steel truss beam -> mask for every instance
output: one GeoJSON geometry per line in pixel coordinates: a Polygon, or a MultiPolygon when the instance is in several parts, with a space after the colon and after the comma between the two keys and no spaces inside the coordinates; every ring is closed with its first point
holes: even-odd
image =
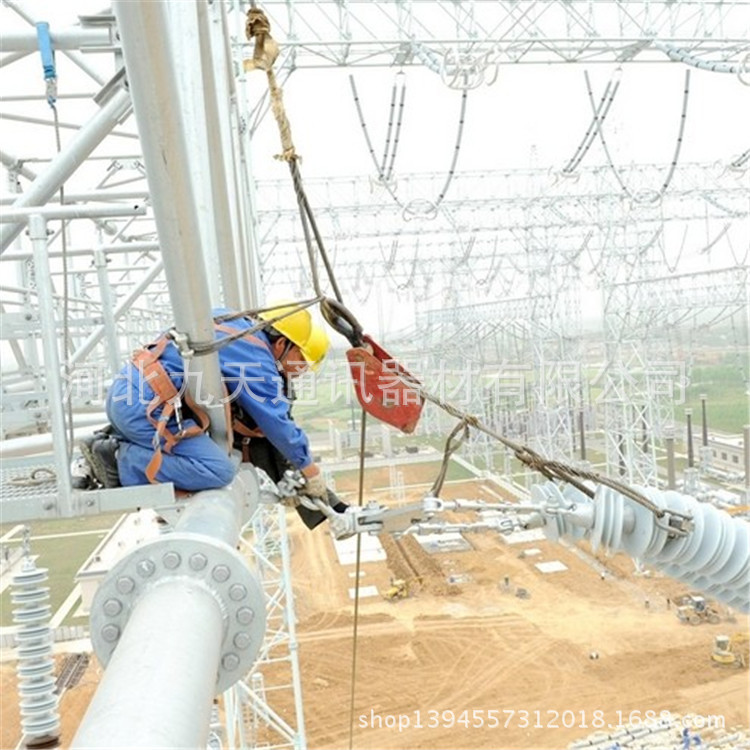
{"type": "Polygon", "coordinates": [[[260,504],[253,515],[242,539],[252,553],[265,598],[266,610],[266,631],[256,664],[243,680],[224,695],[227,744],[229,748],[261,747],[288,748],[304,750],[306,742],[295,612],[291,576],[291,564],[285,507],[278,505],[271,506],[260,504]]]}
{"type": "MultiPolygon", "coordinates": [[[[750,2],[658,2],[615,0],[540,0],[484,2],[445,0],[390,0],[375,3],[364,0],[342,0],[335,3],[312,0],[268,0],[261,5],[271,21],[273,36],[283,44],[282,66],[289,69],[334,66],[391,66],[426,65],[442,76],[447,85],[471,87],[494,82],[500,66],[519,63],[622,62],[666,62],[676,59],[734,73],[748,64],[742,58],[750,49],[750,2]]],[[[234,5],[243,11],[251,5],[244,0],[234,5]]]]}
{"type": "MultiPolygon", "coordinates": [[[[400,288],[414,288],[429,278],[450,276],[452,285],[463,279],[479,293],[500,291],[505,299],[516,284],[513,296],[525,294],[531,278],[571,264],[592,271],[606,283],[650,277],[670,267],[673,272],[684,257],[734,247],[741,256],[747,244],[748,192],[737,171],[706,164],[678,165],[669,189],[659,201],[639,203],[626,199],[608,167],[581,170],[576,181],[557,177],[544,170],[498,173],[456,173],[450,192],[437,211],[407,215],[385,190],[372,193],[373,183],[364,176],[309,182],[309,192],[340,281],[350,288],[360,285],[364,269],[371,282],[381,278],[400,288]],[[649,267],[639,264],[635,277],[632,260],[642,255],[644,247],[652,246],[649,267]],[[610,252],[615,249],[614,258],[630,255],[628,263],[610,262],[610,252]]],[[[287,279],[292,268],[307,268],[306,256],[299,251],[304,242],[290,185],[283,181],[259,183],[258,229],[265,283],[272,286],[287,279]]],[[[398,182],[405,199],[432,195],[445,177],[437,174],[413,175],[398,182]]],[[[657,184],[662,169],[656,165],[636,165],[621,171],[621,179],[633,185],[657,184]]]]}
{"type": "Polygon", "coordinates": [[[624,338],[641,335],[647,330],[651,333],[704,315],[706,311],[713,309],[724,309],[725,317],[735,313],[746,305],[746,294],[750,273],[750,265],[742,265],[733,267],[704,271],[697,273],[674,274],[631,282],[616,283],[610,287],[607,311],[607,322],[613,336],[624,338]]]}
{"type": "MultiPolygon", "coordinates": [[[[715,325],[748,308],[747,290],[750,266],[744,264],[696,273],[638,275],[638,280],[615,283],[605,286],[604,332],[607,349],[607,363],[601,374],[602,395],[598,398],[604,407],[604,430],[608,469],[612,475],[620,474],[632,483],[653,484],[657,479],[655,446],[675,425],[675,405],[683,402],[690,374],[688,362],[657,341],[671,335],[679,326],[690,324],[696,327],[715,325]]],[[[656,265],[645,256],[635,261],[643,270],[656,265]]]]}

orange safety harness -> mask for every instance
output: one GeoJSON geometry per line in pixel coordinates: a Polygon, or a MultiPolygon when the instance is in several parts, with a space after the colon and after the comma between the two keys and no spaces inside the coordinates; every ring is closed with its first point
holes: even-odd
{"type": "MultiPolygon", "coordinates": [[[[150,483],[158,483],[156,476],[161,467],[163,459],[163,451],[170,454],[181,440],[203,434],[208,430],[210,422],[208,415],[205,410],[199,407],[186,388],[178,390],[160,360],[170,340],[166,335],[162,335],[157,340],[143,348],[135,351],[131,359],[132,364],[140,370],[143,381],[147,383],[155,394],[147,406],[146,416],[155,430],[153,441],[154,453],[144,472],[150,483]],[[183,423],[182,406],[184,402],[197,424],[184,428],[183,423]],[[173,416],[177,419],[178,431],[174,433],[166,427],[173,416]],[[163,410],[157,419],[153,413],[161,406],[163,410]]],[[[264,434],[259,428],[249,428],[237,419],[231,419],[230,403],[227,400],[227,422],[230,426],[229,444],[232,445],[232,433],[236,432],[245,438],[260,437],[264,434]]],[[[241,337],[258,346],[264,347],[270,351],[268,344],[252,334],[241,337]]],[[[216,330],[232,335],[237,333],[236,329],[220,324],[215,324],[216,330]]]]}

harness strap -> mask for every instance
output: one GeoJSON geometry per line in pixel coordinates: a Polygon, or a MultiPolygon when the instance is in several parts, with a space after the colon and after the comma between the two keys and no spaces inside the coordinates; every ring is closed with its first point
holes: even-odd
{"type": "MultiPolygon", "coordinates": [[[[241,338],[254,345],[266,348],[270,352],[272,352],[272,348],[269,344],[253,334],[245,334],[241,338]]],[[[237,334],[238,330],[227,325],[219,323],[215,323],[215,329],[228,335],[232,335],[237,334]]]]}
{"type": "MultiPolygon", "coordinates": [[[[201,409],[185,388],[181,394],[160,361],[169,342],[168,338],[163,335],[151,344],[134,352],[130,362],[141,371],[143,379],[154,392],[154,396],[147,406],[146,417],[155,430],[153,441],[154,453],[145,470],[148,481],[153,484],[158,483],[156,477],[161,467],[163,459],[163,452],[172,453],[175,447],[182,439],[204,434],[208,429],[210,421],[205,409],[201,409]],[[167,428],[169,421],[179,410],[183,401],[194,417],[197,424],[180,430],[176,434],[167,428]],[[161,405],[162,410],[158,420],[153,414],[161,405]]],[[[259,428],[251,429],[238,420],[232,419],[229,401],[226,402],[227,421],[230,426],[229,445],[233,444],[231,431],[236,431],[245,438],[262,437],[263,433],[259,428]]],[[[254,345],[264,347],[271,352],[271,347],[261,339],[251,334],[246,334],[243,338],[254,345]]],[[[215,330],[234,335],[237,331],[229,326],[216,324],[215,330]]]]}
{"type": "MultiPolygon", "coordinates": [[[[231,430],[239,434],[244,438],[251,438],[264,437],[262,430],[256,426],[255,428],[251,428],[246,425],[237,418],[231,418],[231,430]]],[[[272,348],[269,344],[253,334],[248,333],[240,338],[256,346],[263,347],[272,353],[272,348]]],[[[228,335],[234,335],[238,331],[230,326],[219,323],[215,323],[215,329],[228,335]]]]}
{"type": "Polygon", "coordinates": [[[182,393],[178,390],[160,361],[169,340],[163,335],[152,344],[134,352],[131,362],[142,371],[144,380],[155,394],[147,406],[146,413],[147,418],[155,430],[153,442],[154,454],[146,468],[145,473],[150,483],[158,483],[156,476],[162,464],[162,450],[170,454],[181,439],[205,433],[209,425],[209,418],[205,411],[201,409],[186,390],[182,393]],[[183,400],[198,423],[174,433],[167,429],[168,422],[181,406],[183,400]],[[160,406],[164,407],[158,419],[153,414],[160,406]]]}

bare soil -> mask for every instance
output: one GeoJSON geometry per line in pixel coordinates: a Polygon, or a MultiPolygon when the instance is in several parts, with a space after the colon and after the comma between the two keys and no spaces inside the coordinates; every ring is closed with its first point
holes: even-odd
{"type": "MultiPolygon", "coordinates": [[[[433,592],[429,586],[415,586],[409,599],[386,603],[381,597],[360,599],[353,727],[355,748],[560,748],[595,731],[597,715],[613,726],[650,711],[723,716],[726,727],[750,727],[748,671],[716,668],[710,658],[714,635],[748,629],[748,619],[736,616],[719,624],[693,627],[679,623],[671,602],[686,589],[661,575],[637,575],[632,561],[624,556],[594,556],[586,546],[578,553],[547,541],[508,546],[495,534],[469,536],[473,550],[429,556],[445,573],[468,576],[455,597],[433,592]],[[535,563],[560,559],[568,570],[544,575],[537,570],[535,563]],[[540,556],[518,558],[522,548],[540,548],[540,556]],[[573,712],[576,726],[562,727],[563,712],[573,712]],[[499,711],[500,727],[489,728],[490,711],[499,711]],[[529,600],[516,597],[518,587],[529,591],[529,600]],[[452,723],[449,710],[457,720],[462,715],[469,725],[452,723]]],[[[292,523],[293,563],[308,744],[312,749],[349,747],[353,604],[348,597],[353,567],[342,569],[335,558],[332,542],[323,528],[311,533],[292,523]]],[[[390,578],[404,563],[363,563],[361,583],[386,591],[390,578]]],[[[443,495],[468,497],[466,489],[453,484],[443,495]]]]}

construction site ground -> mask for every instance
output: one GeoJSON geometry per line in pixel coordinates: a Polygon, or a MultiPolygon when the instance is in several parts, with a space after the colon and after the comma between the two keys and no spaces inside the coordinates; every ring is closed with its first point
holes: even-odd
{"type": "MultiPolygon", "coordinates": [[[[508,546],[495,534],[466,535],[473,549],[432,555],[445,574],[467,579],[438,593],[429,573],[423,586],[413,585],[410,598],[389,603],[380,596],[360,599],[354,710],[354,748],[561,748],[596,731],[595,710],[611,726],[646,715],[646,711],[723,716],[726,728],[750,726],[748,671],[715,667],[710,658],[714,635],[748,629],[747,619],[695,627],[679,623],[671,602],[687,589],[665,577],[636,575],[632,560],[623,556],[592,556],[584,544],[579,552],[545,541],[508,546]],[[535,562],[560,560],[568,569],[543,575],[535,566],[535,562]],[[563,728],[562,712],[573,712],[577,726],[563,728]],[[500,727],[488,728],[492,710],[499,712],[500,727]],[[524,548],[540,549],[538,556],[518,557],[524,548]],[[449,725],[450,717],[449,710],[469,723],[449,725]],[[529,599],[516,597],[518,587],[528,590],[529,599]]],[[[341,567],[337,561],[331,540],[324,528],[311,533],[292,520],[293,565],[308,742],[311,748],[349,747],[353,607],[348,591],[353,585],[353,566],[341,567]]],[[[491,503],[498,488],[485,488],[480,481],[447,485],[442,497],[482,497],[491,503]]],[[[392,574],[385,562],[363,563],[361,585],[387,590],[392,574]]]]}
{"type": "MultiPolygon", "coordinates": [[[[710,656],[715,635],[748,630],[747,618],[727,620],[723,606],[721,625],[681,625],[671,602],[687,589],[664,577],[637,575],[629,557],[594,555],[584,545],[578,550],[545,541],[508,545],[495,533],[466,535],[472,549],[430,555],[428,562],[402,545],[423,582],[410,581],[410,598],[389,603],[381,595],[359,599],[353,748],[562,748],[597,731],[652,711],[722,717],[727,731],[736,726],[748,731],[750,694],[747,670],[713,666],[710,656]],[[568,569],[543,575],[534,565],[540,561],[561,561],[568,569]],[[537,556],[519,555],[531,547],[541,551],[537,556]],[[517,597],[518,588],[527,590],[529,598],[517,597]],[[448,584],[449,575],[463,582],[448,584]]],[[[340,566],[326,525],[310,533],[290,510],[289,525],[307,740],[311,749],[349,747],[352,650],[354,566],[340,566]]],[[[63,748],[68,746],[102,672],[94,658],[79,683],[62,696],[63,748]]],[[[13,662],[2,664],[2,748],[15,747],[20,737],[13,662]]],[[[442,496],[495,500],[497,488],[475,481],[447,483],[442,496]]],[[[386,562],[364,562],[360,584],[386,591],[394,574],[386,562]]],[[[283,716],[292,719],[292,699],[280,696],[273,705],[283,716]]],[[[411,491],[405,500],[419,499],[421,491],[411,491]]]]}

